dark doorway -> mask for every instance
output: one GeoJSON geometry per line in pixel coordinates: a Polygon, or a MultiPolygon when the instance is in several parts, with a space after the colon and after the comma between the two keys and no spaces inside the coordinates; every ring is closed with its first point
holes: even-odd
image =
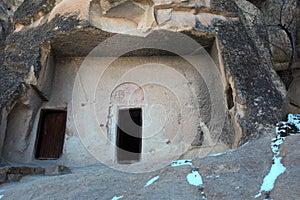
{"type": "Polygon", "coordinates": [[[118,163],[132,163],[140,160],[141,155],[142,141],[142,109],[140,108],[130,108],[128,109],[121,109],[120,108],[118,117],[117,138],[116,142],[117,146],[117,157],[118,163]]]}
{"type": "Polygon", "coordinates": [[[58,159],[62,153],[63,148],[66,123],[67,112],[64,110],[51,110],[45,109],[41,111],[38,130],[36,142],[36,146],[35,157],[36,159],[47,160],[58,159]]]}

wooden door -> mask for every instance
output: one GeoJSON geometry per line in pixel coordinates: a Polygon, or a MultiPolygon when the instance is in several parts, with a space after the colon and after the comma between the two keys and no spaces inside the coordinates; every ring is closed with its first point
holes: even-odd
{"type": "Polygon", "coordinates": [[[127,109],[123,109],[119,110],[119,115],[117,131],[117,159],[119,163],[130,163],[135,162],[140,160],[141,151],[142,147],[142,109],[140,108],[131,108],[127,109]]]}
{"type": "Polygon", "coordinates": [[[42,110],[41,112],[38,131],[37,136],[36,150],[35,157],[38,159],[43,159],[41,160],[50,159],[55,159],[59,158],[62,153],[63,148],[66,123],[67,112],[63,110],[42,110]]]}

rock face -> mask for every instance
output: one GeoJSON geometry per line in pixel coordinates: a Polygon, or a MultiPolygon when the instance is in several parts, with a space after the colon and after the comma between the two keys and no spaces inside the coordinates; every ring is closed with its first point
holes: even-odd
{"type": "Polygon", "coordinates": [[[295,75],[299,69],[297,62],[299,59],[299,43],[297,38],[299,38],[299,2],[295,0],[289,1],[283,1],[269,0],[264,3],[262,10],[267,25],[267,30],[269,34],[267,40],[270,44],[270,48],[272,55],[275,69],[281,77],[287,88],[289,87],[295,77],[295,75]]]}
{"type": "MultiPolygon", "coordinates": [[[[11,185],[0,194],[12,199],[22,196],[26,199],[43,198],[66,199],[103,198],[107,199],[124,195],[124,199],[200,199],[199,188],[187,184],[186,177],[191,171],[190,165],[177,168],[163,165],[172,158],[193,158],[194,172],[198,168],[203,178],[204,188],[200,188],[209,199],[252,199],[272,164],[272,155],[269,147],[276,123],[284,118],[290,107],[294,113],[300,111],[298,51],[292,42],[299,43],[299,15],[289,15],[299,12],[299,2],[293,0],[280,12],[284,1],[270,0],[261,1],[231,0],[202,0],[198,1],[160,0],[19,0],[9,1],[5,0],[0,3],[0,138],[1,156],[10,161],[30,165],[78,166],[97,165],[87,168],[74,168],[74,174],[40,178],[26,176],[70,172],[68,168],[60,167],[37,168],[25,167],[2,167],[0,176],[1,182],[23,180],[27,185],[11,185]],[[130,150],[137,155],[132,159],[119,160],[119,149],[124,150],[121,144],[122,131],[118,124],[121,120],[120,110],[141,110],[130,117],[136,120],[135,124],[141,124],[142,140],[131,140],[126,148],[138,147],[130,150]],[[98,165],[100,161],[119,170],[138,172],[141,166],[146,174],[129,174],[98,165]],[[152,185],[145,188],[143,184],[157,175],[161,177],[152,185]],[[200,157],[238,147],[248,141],[252,141],[237,149],[222,154],[200,157]],[[65,121],[59,125],[59,112],[66,113],[65,121]],[[61,193],[61,187],[65,187],[71,193],[61,193]],[[57,142],[63,145],[52,148],[57,142]],[[174,184],[180,188],[174,192],[174,184]],[[134,163],[125,166],[119,163],[134,163]],[[48,117],[55,112],[55,118],[48,117]],[[283,25],[289,23],[289,28],[283,25]]],[[[298,177],[297,153],[298,136],[290,136],[281,148],[282,160],[288,171],[278,178],[271,198],[292,199],[298,197],[297,184],[292,177],[298,177]]],[[[1,167],[9,163],[1,159],[1,167]]]]}
{"type": "Polygon", "coordinates": [[[231,85],[237,89],[236,94],[236,112],[244,133],[246,133],[242,136],[247,138],[252,135],[246,131],[250,132],[254,129],[262,133],[268,128],[267,124],[271,117],[280,118],[280,116],[274,117],[277,115],[270,110],[280,110],[285,103],[285,91],[273,68],[271,61],[271,56],[269,53],[267,43],[263,38],[268,33],[264,33],[255,27],[263,25],[263,18],[260,11],[254,6],[248,2],[240,1],[236,1],[239,8],[241,20],[241,24],[237,23],[230,26],[226,24],[220,29],[218,34],[221,39],[222,37],[221,43],[224,54],[224,60],[230,63],[234,63],[237,65],[229,65],[227,70],[232,77],[232,79],[236,79],[231,85]],[[274,84],[270,87],[264,87],[268,81],[274,84]],[[251,121],[254,122],[250,124],[245,121],[251,121]],[[250,67],[243,68],[246,64],[250,67]],[[248,32],[243,32],[244,28],[248,32]],[[246,74],[245,78],[241,78],[246,74]],[[242,37],[242,40],[237,39],[242,37]]]}
{"type": "MultiPolygon", "coordinates": [[[[199,199],[201,192],[198,187],[189,184],[187,180],[187,175],[192,171],[191,167],[187,165],[174,167],[168,166],[160,170],[152,172],[140,174],[132,174],[114,170],[102,165],[95,165],[83,168],[72,168],[72,174],[63,174],[70,171],[62,171],[62,176],[25,176],[20,181],[22,182],[3,185],[2,189],[0,193],[7,199],[15,199],[22,196],[26,199],[40,199],[44,198],[61,199],[96,199],[100,197],[104,199],[110,199],[121,196],[126,199],[199,199]],[[155,182],[145,188],[145,186],[148,181],[157,176],[160,176],[155,182]],[[60,189],[64,187],[68,192],[60,189]]],[[[258,192],[263,181],[263,177],[267,175],[272,164],[272,158],[273,154],[270,147],[271,140],[275,135],[275,133],[266,133],[266,135],[252,142],[246,144],[234,150],[219,154],[213,154],[205,158],[192,160],[193,165],[202,176],[203,186],[202,190],[208,199],[253,199],[258,192]]],[[[297,147],[299,144],[299,135],[294,135],[286,138],[286,140],[280,148],[280,156],[283,157],[282,161],[286,169],[285,173],[279,176],[275,182],[275,186],[270,195],[273,199],[297,199],[299,195],[298,185],[299,167],[299,152],[297,147]]],[[[55,173],[60,171],[60,167],[50,167],[47,170],[55,173]]],[[[28,172],[32,168],[18,168],[28,172]]],[[[263,196],[255,199],[263,199],[263,196]]],[[[44,173],[43,169],[40,173],[44,173]]]]}
{"type": "Polygon", "coordinates": [[[293,199],[297,198],[300,194],[299,190],[293,190],[296,192],[291,192],[290,188],[297,188],[295,187],[296,183],[295,180],[299,179],[299,174],[296,169],[295,166],[299,165],[299,161],[298,156],[299,150],[296,148],[299,144],[299,135],[296,135],[291,137],[287,137],[287,139],[281,148],[281,154],[283,157],[283,162],[284,166],[287,166],[287,169],[285,173],[280,176],[280,180],[276,185],[271,195],[279,199],[282,198],[289,199],[293,199]]]}
{"type": "Polygon", "coordinates": [[[70,169],[64,166],[53,166],[45,168],[39,167],[25,167],[27,166],[21,167],[13,167],[8,166],[0,168],[0,184],[10,183],[12,182],[16,182],[20,181],[23,177],[31,175],[60,175],[70,173],[71,171],[70,169]]]}
{"type": "MultiPolygon", "coordinates": [[[[200,119],[195,139],[192,144],[203,147],[207,144],[218,144],[226,149],[236,147],[273,129],[275,122],[281,120],[287,112],[288,104],[286,89],[274,69],[278,63],[283,63],[287,62],[275,47],[264,40],[269,37],[276,43],[279,37],[286,43],[286,35],[279,31],[270,36],[269,31],[261,32],[261,27],[266,26],[266,20],[272,20],[264,11],[269,6],[273,5],[271,0],[266,5],[253,0],[252,4],[246,0],[222,1],[213,0],[209,1],[125,1],[87,0],[83,1],[57,0],[29,0],[24,2],[20,1],[4,2],[1,6],[1,37],[0,72],[0,106],[1,110],[0,121],[0,146],[7,159],[17,159],[25,163],[35,162],[36,140],[36,135],[39,129],[39,114],[42,109],[67,109],[70,113],[67,120],[65,146],[62,152],[62,159],[56,162],[74,164],[74,159],[80,155],[93,163],[93,158],[89,157],[76,133],[71,117],[72,111],[72,87],[78,70],[84,59],[98,44],[115,35],[131,36],[133,38],[146,38],[150,35],[166,31],[182,33],[192,38],[205,48],[216,64],[220,74],[217,79],[207,79],[221,87],[222,97],[218,99],[223,102],[216,101],[206,92],[207,88],[202,84],[197,88],[196,97],[206,93],[207,100],[199,101],[201,109],[212,112],[215,104],[220,104],[221,110],[215,126],[209,126],[214,117],[200,113],[204,119],[200,119]],[[54,91],[59,92],[67,98],[58,100],[58,96],[53,96],[54,91]],[[221,129],[218,135],[211,133],[213,129],[221,129]],[[22,122],[22,126],[13,126],[17,122],[22,122]],[[56,73],[66,73],[63,78],[56,73]],[[66,66],[73,70],[66,70],[66,66]]],[[[128,52],[124,57],[175,56],[165,51],[150,48],[145,50],[128,52]]],[[[108,121],[99,121],[98,126],[109,134],[112,130],[116,131],[110,123],[112,102],[105,102],[102,106],[105,113],[101,117],[108,121]]],[[[182,122],[189,123],[188,117],[182,120],[182,115],[177,114],[178,124],[182,122]]],[[[111,56],[112,50],[108,45],[105,57],[111,56]]],[[[297,105],[297,97],[291,96],[293,103],[297,105]]],[[[116,74],[111,74],[111,81],[115,80],[116,74]]],[[[188,84],[192,86],[193,82],[188,78],[188,84]]],[[[181,49],[180,40],[178,40],[178,49],[181,49]]],[[[182,76],[187,76],[187,72],[182,71],[182,76]]],[[[80,107],[85,107],[87,103],[82,103],[80,107]]],[[[76,165],[84,164],[79,160],[76,165]]],[[[166,145],[173,142],[166,140],[166,145]]],[[[96,71],[89,71],[91,75],[96,71]]],[[[109,90],[104,87],[103,91],[109,90]]]]}
{"type": "Polygon", "coordinates": [[[292,83],[289,89],[289,92],[290,102],[294,105],[299,108],[300,106],[300,91],[299,86],[300,82],[300,78],[296,78],[292,83]]]}
{"type": "MultiPolygon", "coordinates": [[[[1,193],[6,199],[14,199],[20,196],[24,196],[24,199],[39,199],[43,198],[64,199],[96,199],[100,197],[104,199],[111,199],[115,196],[123,196],[123,199],[197,199],[201,198],[201,192],[198,187],[189,184],[187,180],[187,175],[192,172],[190,166],[182,166],[174,167],[168,166],[160,170],[154,172],[141,174],[130,174],[113,170],[101,165],[96,165],[85,168],[78,168],[72,169],[72,174],[59,176],[43,177],[24,177],[20,184],[16,183],[11,185],[7,185],[1,193]],[[144,187],[149,180],[159,175],[159,179],[147,187],[144,187]],[[61,190],[62,187],[69,191],[67,193],[61,190]],[[46,190],[39,189],[44,187],[46,190]]],[[[270,144],[272,136],[268,135],[235,150],[221,155],[212,155],[206,158],[192,160],[193,164],[198,170],[202,177],[204,189],[203,190],[208,199],[252,199],[258,192],[264,176],[267,174],[272,164],[272,154],[270,144]]],[[[287,168],[287,172],[280,176],[276,182],[274,191],[270,194],[273,199],[296,199],[299,195],[298,187],[297,183],[298,179],[291,178],[299,176],[298,157],[294,147],[298,144],[298,136],[290,136],[286,142],[286,146],[281,146],[281,152],[286,156],[283,160],[284,164],[287,168]]]]}

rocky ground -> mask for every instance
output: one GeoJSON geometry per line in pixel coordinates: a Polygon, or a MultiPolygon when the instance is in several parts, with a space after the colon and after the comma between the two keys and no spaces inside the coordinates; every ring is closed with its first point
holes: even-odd
{"type": "MultiPolygon", "coordinates": [[[[0,196],[3,199],[112,199],[118,197],[121,199],[174,199],[201,199],[201,192],[198,187],[189,184],[186,177],[191,171],[191,167],[187,165],[175,167],[169,166],[154,172],[139,174],[130,174],[114,170],[103,165],[98,165],[81,168],[71,168],[72,174],[40,176],[40,175],[23,177],[19,182],[5,184],[0,187],[0,196]],[[158,176],[160,178],[147,187],[143,187],[152,178],[158,176]]],[[[272,164],[272,152],[270,146],[271,140],[275,135],[269,135],[247,144],[235,150],[232,150],[222,154],[212,155],[199,159],[193,160],[193,165],[199,168],[199,171],[202,176],[205,195],[209,199],[254,199],[254,197],[259,191],[264,178],[268,173],[272,164]]],[[[300,193],[298,181],[300,180],[300,170],[298,166],[300,165],[299,155],[300,135],[294,135],[288,137],[280,149],[280,156],[283,156],[282,162],[286,169],[285,173],[279,176],[270,197],[274,199],[299,199],[300,193]]],[[[263,195],[256,199],[264,199],[263,195]]]]}

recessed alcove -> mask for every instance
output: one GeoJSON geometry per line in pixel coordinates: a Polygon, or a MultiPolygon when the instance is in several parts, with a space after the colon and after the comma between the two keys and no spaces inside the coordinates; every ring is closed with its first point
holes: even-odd
{"type": "MultiPolygon", "coordinates": [[[[43,60],[37,85],[33,86],[34,99],[39,99],[40,103],[30,104],[28,110],[39,110],[27,116],[18,115],[17,119],[11,119],[15,111],[8,117],[8,129],[15,120],[21,121],[30,118],[32,125],[27,137],[27,144],[21,155],[16,157],[12,154],[7,155],[6,159],[18,158],[19,162],[36,163],[41,163],[44,159],[59,163],[70,165],[86,165],[96,163],[100,161],[118,164],[140,163],[181,157],[187,149],[187,155],[196,156],[203,156],[209,153],[224,151],[232,147],[235,137],[234,132],[227,135],[227,140],[221,141],[222,129],[217,133],[220,135],[210,135],[208,124],[211,119],[212,101],[210,92],[204,77],[187,59],[173,52],[155,48],[143,48],[127,52],[113,60],[100,77],[93,78],[96,71],[92,68],[84,73],[91,77],[87,83],[95,86],[95,94],[93,98],[87,101],[83,100],[77,105],[73,98],[81,98],[84,91],[78,94],[74,90],[79,73],[87,58],[88,53],[101,42],[114,35],[92,28],[85,30],[75,31],[67,35],[54,38],[47,44],[42,56],[43,60]],[[51,143],[59,143],[55,151],[42,142],[43,126],[45,126],[45,115],[56,112],[63,113],[62,120],[50,120],[53,127],[60,126],[58,141],[47,141],[51,143]],[[132,130],[128,133],[138,134],[130,137],[121,127],[128,125],[128,121],[124,120],[125,113],[129,114],[137,126],[129,126],[132,130]],[[88,111],[91,107],[93,111],[92,117],[88,111]],[[55,153],[47,155],[52,149],[55,153]]],[[[202,54],[196,58],[201,60],[203,69],[209,65],[213,58],[217,69],[221,73],[220,61],[217,48],[213,37],[206,37],[195,35],[193,31],[184,33],[191,37],[204,47],[210,54],[202,54]]],[[[107,54],[101,55],[104,59],[111,58],[111,50],[107,48],[107,54]]],[[[223,86],[223,80],[213,80],[223,86]]],[[[225,89],[222,98],[226,103],[225,89]]],[[[224,125],[227,118],[222,120],[220,126],[224,125]]],[[[10,140],[10,136],[6,136],[5,141],[10,140]]],[[[227,99],[232,107],[232,100],[227,99]]],[[[94,68],[101,67],[95,64],[94,68]]],[[[23,112],[22,109],[15,112],[23,112]]]]}

